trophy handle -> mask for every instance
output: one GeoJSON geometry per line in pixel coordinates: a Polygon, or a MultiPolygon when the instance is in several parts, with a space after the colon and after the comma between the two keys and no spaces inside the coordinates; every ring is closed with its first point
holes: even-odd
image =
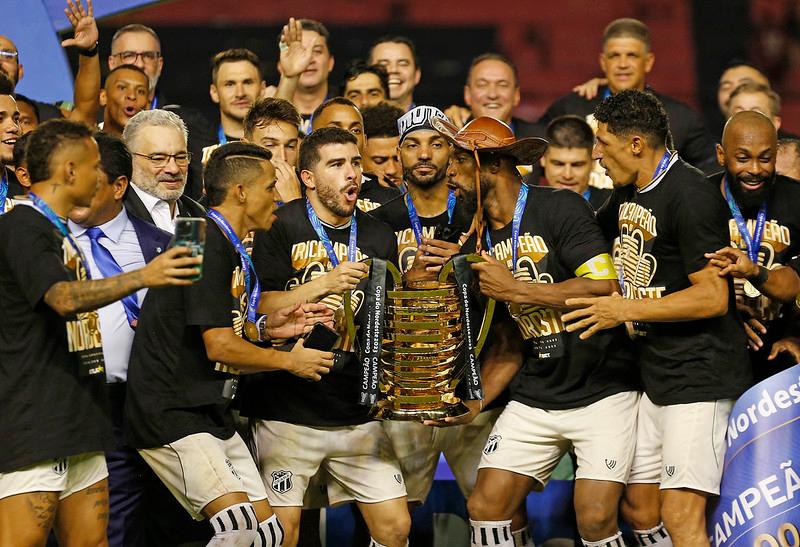
{"type": "MultiPolygon", "coordinates": [[[[351,291],[345,291],[343,298],[344,314],[345,312],[346,329],[350,340],[356,340],[355,315],[352,306],[352,298],[351,291]]],[[[391,262],[387,261],[386,263],[387,269],[391,274],[396,288],[402,284],[402,276],[399,271],[391,262]]],[[[371,268],[372,264],[372,259],[367,259],[362,262],[371,268]]]]}
{"type": "MultiPolygon", "coordinates": [[[[496,303],[494,299],[488,298],[477,340],[474,349],[476,357],[480,355],[482,348],[485,343],[489,333],[496,303]]],[[[453,272],[454,266],[454,262],[450,259],[441,269],[438,279],[440,283],[445,283],[449,275],[453,272]]],[[[465,257],[468,263],[478,263],[485,262],[485,259],[476,254],[470,254],[465,257]]]]}

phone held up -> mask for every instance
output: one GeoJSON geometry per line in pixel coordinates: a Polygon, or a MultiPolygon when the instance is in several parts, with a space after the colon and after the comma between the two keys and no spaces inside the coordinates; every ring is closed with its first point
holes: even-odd
{"type": "MultiPolygon", "coordinates": [[[[206,232],[206,218],[182,217],[175,218],[175,231],[169,247],[189,247],[192,251],[191,256],[201,256],[204,252],[206,232]]],[[[201,271],[198,275],[191,278],[196,281],[202,278],[202,263],[196,267],[201,271]]]]}

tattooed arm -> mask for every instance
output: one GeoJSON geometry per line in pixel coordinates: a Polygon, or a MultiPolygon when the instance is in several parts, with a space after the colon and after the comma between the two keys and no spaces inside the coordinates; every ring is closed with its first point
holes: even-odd
{"type": "Polygon", "coordinates": [[[78,313],[96,309],[118,300],[144,287],[152,288],[173,285],[190,285],[193,281],[186,279],[199,273],[195,267],[202,262],[202,257],[185,257],[191,250],[185,247],[177,247],[167,251],[154,259],[144,267],[135,271],[103,279],[82,281],[63,281],[56,283],[48,289],[44,296],[44,302],[63,317],[70,316],[78,313]]]}

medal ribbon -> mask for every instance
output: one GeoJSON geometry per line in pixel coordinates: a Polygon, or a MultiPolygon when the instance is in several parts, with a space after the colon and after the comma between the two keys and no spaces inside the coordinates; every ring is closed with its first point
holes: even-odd
{"type": "Polygon", "coordinates": [[[767,214],[767,204],[766,200],[762,203],[757,214],[756,224],[752,236],[749,232],[746,222],[730,190],[727,178],[724,178],[723,182],[726,200],[731,213],[737,225],[740,234],[745,244],[748,257],[754,264],[758,264],[758,256],[767,214]]]}
{"type": "Polygon", "coordinates": [[[227,136],[225,134],[222,126],[220,125],[218,129],[218,142],[220,145],[225,144],[228,142],[227,136]]]}
{"type": "Polygon", "coordinates": [[[87,279],[91,279],[88,263],[79,244],[75,241],[66,225],[45,201],[30,191],[29,196],[33,206],[51,222],[68,241],[78,255],[84,268],[87,279]]]}
{"type": "MultiPolygon", "coordinates": [[[[512,272],[516,273],[518,252],[518,243],[521,221],[526,205],[529,189],[528,185],[522,182],[515,206],[512,222],[512,272]]],[[[486,229],[486,238],[489,254],[493,256],[492,250],[493,246],[490,234],[490,229],[486,229]]]]}
{"type": "MultiPolygon", "coordinates": [[[[413,201],[408,191],[405,195],[405,201],[407,208],[410,222],[418,245],[421,245],[423,236],[421,223],[413,201]]],[[[456,205],[456,198],[454,189],[450,189],[448,193],[447,204],[448,224],[452,224],[453,213],[456,205]]]]}
{"type": "MultiPolygon", "coordinates": [[[[306,206],[309,220],[323,246],[327,253],[329,260],[334,268],[339,265],[339,261],[336,255],[330,238],[326,232],[321,222],[308,199],[306,199],[306,206]]],[[[348,247],[348,260],[352,262],[356,262],[357,240],[357,225],[355,211],[351,219],[348,247]]]]}
{"type": "Polygon", "coordinates": [[[213,209],[209,209],[206,215],[215,222],[234,246],[240,258],[242,270],[245,276],[245,285],[248,296],[247,313],[247,322],[256,323],[257,319],[257,310],[260,299],[260,283],[253,263],[243,244],[231,226],[221,213],[213,209]],[[251,272],[252,274],[252,284],[251,281],[251,272]]]}
{"type": "Polygon", "coordinates": [[[0,169],[2,169],[3,173],[2,177],[0,179],[0,215],[4,214],[5,208],[5,204],[8,193],[9,188],[6,171],[4,167],[0,166],[0,169]]]}

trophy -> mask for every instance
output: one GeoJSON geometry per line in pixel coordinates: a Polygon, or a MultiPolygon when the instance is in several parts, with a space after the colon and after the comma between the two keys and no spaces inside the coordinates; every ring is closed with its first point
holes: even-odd
{"type": "MultiPolygon", "coordinates": [[[[487,301],[479,327],[474,324],[475,310],[468,291],[473,274],[468,264],[484,260],[479,255],[458,255],[445,264],[436,280],[402,282],[401,274],[393,264],[377,259],[370,260],[371,272],[365,303],[366,318],[363,324],[361,404],[372,405],[370,415],[376,419],[411,421],[435,420],[466,414],[468,409],[454,391],[462,379],[466,384],[466,399],[483,399],[478,357],[488,334],[495,303],[491,298],[487,301]],[[392,287],[386,288],[387,271],[392,287]]],[[[355,332],[352,315],[347,318],[349,331],[355,332]]]]}

